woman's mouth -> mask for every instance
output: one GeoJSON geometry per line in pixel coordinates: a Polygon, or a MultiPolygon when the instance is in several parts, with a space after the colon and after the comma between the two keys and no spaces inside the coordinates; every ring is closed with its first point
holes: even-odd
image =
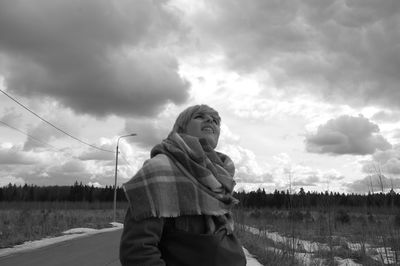
{"type": "Polygon", "coordinates": [[[202,128],[202,132],[203,131],[210,133],[214,133],[214,129],[210,126],[206,126],[202,128]]]}

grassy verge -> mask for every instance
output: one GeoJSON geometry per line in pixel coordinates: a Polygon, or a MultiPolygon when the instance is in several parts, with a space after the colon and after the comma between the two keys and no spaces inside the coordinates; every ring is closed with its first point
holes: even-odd
{"type": "Polygon", "coordinates": [[[259,235],[255,235],[247,231],[241,226],[236,226],[235,231],[236,236],[238,237],[245,248],[250,251],[253,256],[263,265],[271,266],[276,265],[286,266],[291,265],[299,265],[297,264],[293,264],[293,257],[291,257],[289,253],[278,249],[272,250],[265,248],[268,247],[273,247],[274,243],[268,239],[265,238],[259,235]]]}
{"type": "MultiPolygon", "coordinates": [[[[81,227],[98,229],[109,227],[113,219],[113,210],[112,203],[60,202],[41,202],[7,203],[2,202],[0,205],[0,248],[5,248],[20,244],[26,241],[38,240],[45,237],[61,235],[63,231],[73,228],[77,228],[81,227]]],[[[119,204],[116,214],[116,222],[123,222],[126,208],[126,204],[119,204]]]]}
{"type": "Polygon", "coordinates": [[[313,263],[324,261],[325,265],[336,265],[338,258],[352,260],[363,265],[380,265],[384,262],[399,265],[400,235],[398,223],[395,219],[397,212],[391,213],[384,209],[372,213],[366,213],[361,209],[333,210],[330,213],[326,210],[316,210],[306,211],[295,209],[290,212],[286,210],[262,209],[237,209],[234,214],[237,224],[246,225],[258,229],[250,233],[237,232],[242,242],[246,245],[258,246],[259,251],[257,255],[260,261],[264,261],[281,259],[280,265],[293,265],[294,258],[304,255],[312,258],[313,263]],[[269,238],[264,234],[268,232],[277,232],[272,235],[284,236],[286,240],[282,242],[282,238],[276,243],[271,240],[267,241],[262,238],[269,238]],[[306,251],[301,249],[303,240],[311,241],[307,243],[315,243],[313,250],[306,251]],[[272,258],[265,250],[275,251],[272,258]]]}

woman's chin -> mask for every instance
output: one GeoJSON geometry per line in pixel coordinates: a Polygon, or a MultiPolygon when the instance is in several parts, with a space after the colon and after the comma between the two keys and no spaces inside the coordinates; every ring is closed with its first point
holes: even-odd
{"type": "Polygon", "coordinates": [[[213,138],[215,137],[209,136],[203,138],[207,141],[207,142],[209,146],[213,149],[215,149],[217,145],[217,141],[213,138]]]}

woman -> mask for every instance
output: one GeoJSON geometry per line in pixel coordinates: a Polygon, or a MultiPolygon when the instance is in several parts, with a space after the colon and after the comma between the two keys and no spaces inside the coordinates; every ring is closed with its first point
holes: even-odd
{"type": "Polygon", "coordinates": [[[145,162],[143,166],[133,178],[123,186],[129,202],[129,207],[125,218],[124,227],[120,247],[120,260],[123,265],[164,265],[173,266],[177,265],[200,266],[242,266],[247,264],[241,245],[233,234],[233,223],[230,210],[237,201],[231,194],[234,186],[233,176],[235,169],[233,163],[229,157],[214,150],[218,143],[221,119],[215,110],[206,105],[196,105],[186,109],[178,116],[172,131],[166,139],[152,149],[151,158],[145,162]]]}

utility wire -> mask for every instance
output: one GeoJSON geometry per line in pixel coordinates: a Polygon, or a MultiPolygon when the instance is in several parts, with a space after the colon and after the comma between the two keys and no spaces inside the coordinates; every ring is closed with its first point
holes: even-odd
{"type": "Polygon", "coordinates": [[[8,124],[6,122],[0,121],[0,123],[6,126],[27,136],[33,140],[45,145],[47,145],[53,148],[54,149],[59,150],[56,148],[52,145],[48,143],[42,141],[34,137],[23,131],[8,124]]]}
{"type": "MultiPolygon", "coordinates": [[[[82,159],[74,155],[69,152],[67,152],[64,150],[57,148],[52,145],[30,135],[27,133],[15,127],[10,125],[5,122],[0,120],[0,124],[4,124],[3,125],[21,133],[25,135],[35,141],[42,144],[46,145],[50,147],[56,151],[60,152],[74,159],[76,159],[80,160],[82,159]]],[[[124,159],[126,160],[125,157],[124,159]]],[[[127,163],[129,164],[128,161],[127,163]]]]}
{"type": "Polygon", "coordinates": [[[77,138],[56,126],[50,122],[46,120],[31,110],[27,107],[11,96],[4,91],[0,89],[0,91],[12,100],[25,109],[37,117],[44,122],[68,136],[82,143],[98,150],[114,153],[114,151],[103,149],[88,143],[77,138]]]}
{"type": "MultiPolygon", "coordinates": [[[[57,148],[50,144],[36,138],[21,130],[17,128],[10,125],[3,121],[0,121],[0,123],[6,126],[25,135],[33,140],[37,142],[48,146],[59,152],[65,153],[64,151],[57,148]]],[[[73,158],[77,158],[77,157],[70,155],[73,158]]]]}

